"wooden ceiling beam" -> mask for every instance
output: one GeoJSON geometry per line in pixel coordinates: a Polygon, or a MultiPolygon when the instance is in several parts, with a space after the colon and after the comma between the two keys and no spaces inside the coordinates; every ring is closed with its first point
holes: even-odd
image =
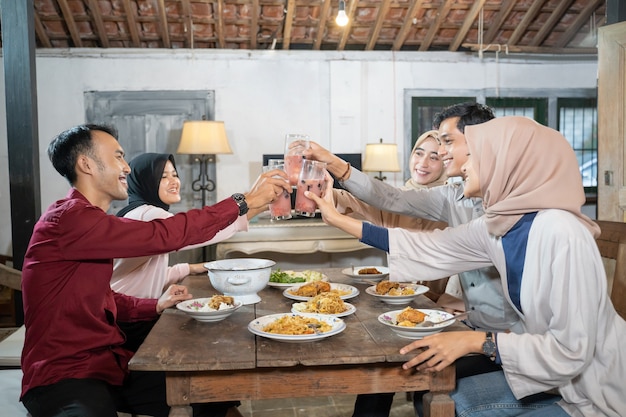
{"type": "Polygon", "coordinates": [[[486,0],[480,0],[474,2],[467,14],[462,25],[458,31],[454,39],[449,48],[449,51],[457,51],[462,42],[464,41],[477,16],[484,4],[485,4],[486,0]]]}
{"type": "Polygon", "coordinates": [[[159,25],[161,29],[161,38],[164,48],[171,48],[171,44],[168,27],[165,4],[164,0],[156,0],[155,8],[157,12],[159,25]]]}
{"type": "Polygon", "coordinates": [[[102,17],[102,14],[96,1],[97,0],[88,0],[88,8],[90,9],[92,17],[98,37],[100,41],[100,45],[105,48],[109,47],[108,35],[106,31],[102,17]]]}
{"type": "Polygon", "coordinates": [[[445,2],[441,4],[434,21],[431,25],[424,39],[419,48],[419,51],[427,51],[430,47],[435,36],[439,30],[440,26],[447,16],[452,6],[453,0],[445,0],[445,2]]]}
{"type": "Polygon", "coordinates": [[[411,4],[408,10],[402,25],[392,46],[392,51],[397,51],[401,49],[410,31],[413,26],[413,20],[419,10],[422,6],[423,0],[411,0],[411,4]]]}
{"type": "Polygon", "coordinates": [[[524,16],[522,20],[512,34],[507,42],[508,46],[517,44],[530,25],[535,19],[537,14],[538,14],[546,0],[535,0],[529,8],[524,16]]]}
{"type": "Polygon", "coordinates": [[[378,9],[378,13],[374,27],[371,33],[365,49],[367,51],[373,50],[375,45],[377,41],[384,22],[385,17],[389,11],[391,0],[383,0],[380,8],[378,9]]]}
{"type": "Polygon", "coordinates": [[[556,46],[564,48],[576,35],[580,29],[588,20],[596,10],[604,4],[606,0],[590,0],[587,4],[580,12],[577,18],[570,24],[568,28],[561,36],[556,42],[556,46]]]}
{"type": "Polygon", "coordinates": [[[559,4],[553,11],[548,19],[537,33],[531,42],[529,46],[537,46],[541,45],[550,34],[554,28],[563,17],[574,1],[575,0],[562,0],[559,4]]]}
{"type": "Polygon", "coordinates": [[[126,22],[131,38],[131,45],[136,48],[140,47],[140,39],[134,12],[130,3],[130,0],[123,0],[123,5],[126,16],[126,22]]]}
{"type": "Polygon", "coordinates": [[[67,0],[58,0],[59,7],[61,8],[61,11],[72,40],[74,47],[82,47],[82,43],[79,32],[76,25],[70,8],[67,3],[67,0]]]}
{"type": "Polygon", "coordinates": [[[259,0],[252,0],[252,5],[250,25],[250,49],[254,50],[257,49],[257,40],[259,29],[259,15],[260,9],[259,0]]]}
{"type": "Polygon", "coordinates": [[[343,27],[343,33],[340,40],[337,50],[340,51],[344,50],[350,35],[350,32],[354,18],[355,12],[359,4],[359,0],[347,0],[346,2],[348,10],[346,11],[348,18],[348,24],[343,27]]]}
{"type": "Polygon", "coordinates": [[[489,25],[489,29],[487,31],[483,36],[483,40],[484,44],[491,44],[494,40],[498,32],[502,27],[516,4],[516,0],[504,0],[502,6],[494,17],[494,21],[489,25]]]}
{"type": "Polygon", "coordinates": [[[313,47],[314,50],[319,50],[322,42],[324,38],[326,24],[328,20],[329,11],[331,4],[331,0],[323,0],[323,2],[319,17],[319,21],[317,27],[317,35],[313,47]]]}
{"type": "Polygon", "coordinates": [[[295,0],[288,0],[287,5],[287,12],[285,18],[283,37],[283,50],[287,50],[290,48],[291,34],[293,24],[293,20],[295,13],[295,0]]]}
{"type": "Polygon", "coordinates": [[[216,22],[216,28],[218,44],[219,49],[225,48],[224,24],[223,22],[224,16],[224,0],[217,0],[217,7],[214,13],[214,18],[216,22]]]}
{"type": "Polygon", "coordinates": [[[35,12],[34,16],[34,20],[35,30],[36,34],[39,39],[41,45],[46,48],[51,48],[52,46],[51,42],[39,17],[35,12]]]}
{"type": "Polygon", "coordinates": [[[194,47],[194,39],[193,20],[189,0],[181,0],[181,6],[183,21],[184,23],[185,41],[187,47],[193,49],[194,47]]]}

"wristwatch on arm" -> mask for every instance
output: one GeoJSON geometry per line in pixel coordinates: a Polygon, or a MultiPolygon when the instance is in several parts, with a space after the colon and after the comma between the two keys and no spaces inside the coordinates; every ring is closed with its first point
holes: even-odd
{"type": "Polygon", "coordinates": [[[492,332],[487,332],[485,341],[483,342],[482,349],[482,353],[486,356],[493,361],[495,361],[497,352],[497,348],[495,340],[492,332]]]}
{"type": "Polygon", "coordinates": [[[245,215],[248,211],[249,209],[244,195],[240,193],[236,193],[231,196],[231,197],[236,203],[238,205],[239,209],[239,216],[245,215]]]}

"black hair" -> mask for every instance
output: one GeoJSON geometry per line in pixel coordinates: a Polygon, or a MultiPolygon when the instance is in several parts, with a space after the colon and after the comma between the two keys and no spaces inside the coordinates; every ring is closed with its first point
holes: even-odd
{"type": "Polygon", "coordinates": [[[495,118],[493,111],[490,107],[479,103],[471,102],[466,102],[464,103],[456,104],[445,108],[434,116],[433,125],[434,129],[438,129],[443,120],[455,117],[460,117],[456,127],[464,134],[464,127],[468,125],[474,125],[486,122],[495,118]]]}
{"type": "Polygon", "coordinates": [[[117,131],[113,126],[101,124],[86,124],[73,127],[57,135],[50,143],[47,150],[48,156],[55,169],[73,185],[77,178],[75,166],[79,155],[84,154],[94,158],[93,150],[92,131],[101,131],[109,134],[117,140],[117,131]]]}

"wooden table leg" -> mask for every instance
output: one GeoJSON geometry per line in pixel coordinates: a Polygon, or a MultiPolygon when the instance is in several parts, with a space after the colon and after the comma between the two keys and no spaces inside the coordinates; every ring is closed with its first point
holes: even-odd
{"type": "Polygon", "coordinates": [[[454,389],[456,384],[455,375],[455,366],[449,366],[437,374],[433,374],[433,378],[431,382],[430,392],[426,393],[423,398],[424,413],[425,417],[454,417],[455,413],[455,406],[453,401],[449,394],[454,389]]]}

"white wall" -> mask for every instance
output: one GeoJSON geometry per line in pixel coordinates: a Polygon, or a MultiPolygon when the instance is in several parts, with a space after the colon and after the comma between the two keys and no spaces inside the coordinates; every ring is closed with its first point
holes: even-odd
{"type": "MultiPolygon", "coordinates": [[[[366,143],[384,138],[385,142],[398,142],[401,162],[405,163],[405,143],[411,120],[405,120],[405,92],[412,90],[432,90],[434,95],[455,95],[461,90],[475,90],[596,88],[597,61],[588,59],[574,60],[505,58],[487,54],[481,59],[472,54],[440,52],[362,52],[165,50],[156,52],[143,50],[72,49],[72,50],[38,50],[36,61],[41,173],[42,211],[52,202],[66,194],[68,185],[53,169],[45,153],[50,139],[64,129],[84,122],[85,110],[83,95],[84,91],[195,90],[215,90],[216,120],[224,120],[234,154],[217,157],[218,200],[238,191],[246,191],[261,170],[261,153],[282,153],[284,134],[290,132],[306,133],[333,152],[363,152],[366,143]]],[[[10,216],[5,101],[0,102],[0,177],[5,180],[0,182],[0,254],[11,254],[10,216]]],[[[399,186],[404,180],[401,174],[387,174],[388,181],[399,186]]]]}

